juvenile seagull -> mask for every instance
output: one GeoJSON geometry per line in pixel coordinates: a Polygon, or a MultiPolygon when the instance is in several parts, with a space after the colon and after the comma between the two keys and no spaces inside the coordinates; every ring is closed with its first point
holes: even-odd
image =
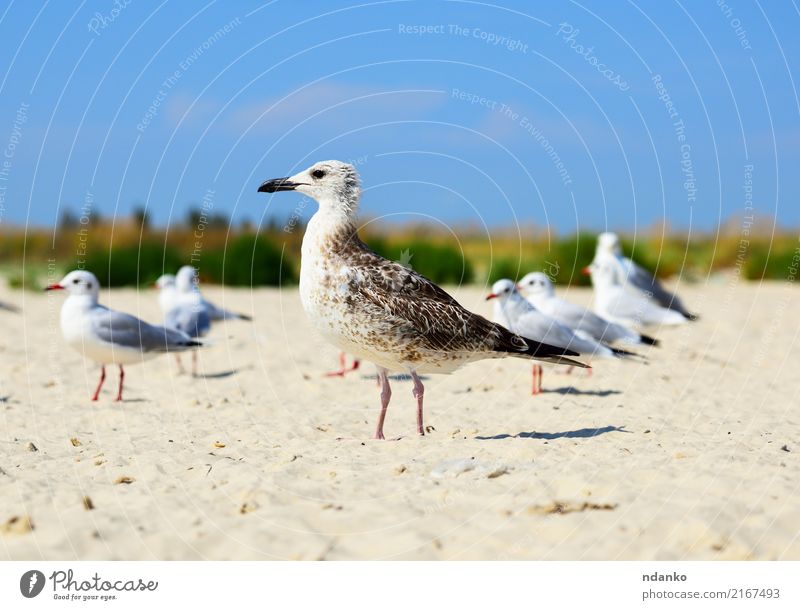
{"type": "Polygon", "coordinates": [[[689,320],[679,312],[659,306],[642,294],[626,289],[623,283],[622,270],[616,262],[607,258],[596,259],[588,268],[595,291],[594,310],[600,316],[613,322],[627,326],[676,325],[685,323],[689,320]]]}
{"type": "Polygon", "coordinates": [[[651,337],[639,333],[632,329],[616,323],[610,322],[585,308],[560,298],[556,296],[553,284],[546,274],[539,272],[531,272],[524,276],[517,284],[517,291],[540,311],[575,331],[578,335],[582,335],[604,343],[614,343],[619,341],[630,344],[658,345],[658,341],[651,337]]]}
{"type": "MultiPolygon", "coordinates": [[[[623,256],[620,240],[617,234],[610,232],[603,232],[598,237],[594,262],[613,261],[617,262],[622,272],[622,284],[652,301],[658,306],[676,311],[689,320],[696,320],[697,316],[688,312],[677,295],[665,289],[657,279],[645,269],[638,265],[629,258],[623,256]]],[[[586,268],[583,273],[590,273],[592,268],[586,268]]]]}
{"type": "Polygon", "coordinates": [[[418,373],[449,373],[470,362],[509,355],[583,366],[564,357],[577,352],[525,339],[465,309],[446,292],[421,275],[370,250],[357,235],[356,216],[360,195],[359,177],[353,166],[337,161],[322,161],[291,177],[268,180],[259,187],[258,192],[298,191],[316,200],[320,207],[308,223],[302,244],[300,294],[303,307],[315,328],[329,341],[343,351],[376,364],[381,388],[381,408],[374,437],[384,439],[383,426],[391,394],[387,373],[395,370],[410,374],[417,403],[417,432],[424,436],[423,413],[424,388],[418,373]]]}
{"type": "Polygon", "coordinates": [[[46,286],[45,291],[66,290],[68,295],[61,309],[60,323],[63,336],[68,344],[88,358],[101,364],[100,379],[92,400],[97,400],[105,378],[105,364],[116,364],[120,367],[119,385],[116,401],[122,401],[124,374],[123,365],[139,362],[167,352],[178,352],[196,348],[202,345],[182,332],[151,325],[133,316],[106,308],[98,303],[99,283],[93,273],[78,270],[68,273],[60,282],[46,286]]]}
{"type": "MultiPolygon", "coordinates": [[[[183,332],[193,339],[204,337],[209,331],[211,326],[211,317],[198,292],[191,292],[184,295],[178,291],[176,277],[171,274],[164,274],[156,280],[155,285],[159,290],[158,301],[163,314],[165,327],[183,332]]],[[[192,375],[197,376],[197,351],[192,351],[192,375]]],[[[181,374],[185,371],[179,354],[175,353],[175,357],[181,374]]]]}
{"type": "MultiPolygon", "coordinates": [[[[493,317],[494,321],[522,337],[568,349],[590,357],[609,358],[631,356],[636,354],[605,345],[588,337],[581,337],[568,327],[541,312],[518,292],[514,283],[509,279],[501,279],[493,284],[491,293],[486,297],[486,301],[495,299],[493,317]]],[[[533,395],[541,393],[543,371],[541,365],[533,364],[533,395]]]]}

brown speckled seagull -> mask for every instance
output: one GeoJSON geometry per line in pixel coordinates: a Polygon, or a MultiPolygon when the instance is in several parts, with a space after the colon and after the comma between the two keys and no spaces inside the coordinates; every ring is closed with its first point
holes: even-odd
{"type": "Polygon", "coordinates": [[[291,177],[268,180],[259,187],[258,192],[298,191],[316,200],[320,206],[309,222],[303,239],[299,290],[303,307],[315,328],[339,349],[377,365],[381,391],[381,409],[374,438],[384,439],[383,426],[391,394],[387,372],[391,371],[408,373],[413,381],[413,394],[417,402],[417,432],[423,436],[423,388],[418,373],[450,373],[465,364],[483,359],[513,356],[586,367],[565,357],[577,355],[574,351],[526,339],[467,310],[437,285],[414,271],[380,256],[368,248],[357,235],[356,216],[360,195],[359,177],[353,166],[337,161],[322,161],[291,177]]]}

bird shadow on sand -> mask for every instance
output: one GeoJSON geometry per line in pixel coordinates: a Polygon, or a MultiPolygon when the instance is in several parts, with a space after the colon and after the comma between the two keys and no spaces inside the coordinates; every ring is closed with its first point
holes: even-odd
{"type": "Polygon", "coordinates": [[[622,393],[621,391],[615,390],[583,390],[576,388],[573,386],[564,386],[564,387],[549,389],[542,389],[541,393],[550,393],[564,395],[575,395],[590,396],[605,397],[622,393]]]}
{"type": "Polygon", "coordinates": [[[200,379],[221,379],[231,377],[235,375],[239,372],[239,369],[233,369],[229,370],[212,373],[205,373],[196,375],[195,378],[200,379]]]}
{"type": "Polygon", "coordinates": [[[492,436],[476,436],[475,440],[500,440],[512,438],[525,438],[545,440],[554,440],[564,438],[590,438],[613,432],[631,433],[630,431],[624,430],[625,426],[607,426],[598,428],[584,428],[576,430],[550,433],[551,432],[520,432],[514,435],[508,434],[500,434],[492,436]]]}

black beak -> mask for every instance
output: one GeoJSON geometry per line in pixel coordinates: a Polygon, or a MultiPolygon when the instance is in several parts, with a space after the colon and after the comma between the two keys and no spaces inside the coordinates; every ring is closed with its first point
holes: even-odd
{"type": "Polygon", "coordinates": [[[282,191],[290,191],[301,185],[301,183],[292,182],[287,178],[278,178],[264,181],[258,189],[258,192],[272,193],[282,191]]]}

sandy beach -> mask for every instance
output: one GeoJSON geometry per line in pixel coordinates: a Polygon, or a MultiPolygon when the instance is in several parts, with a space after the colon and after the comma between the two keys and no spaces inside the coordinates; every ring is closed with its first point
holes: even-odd
{"type": "MultiPolygon", "coordinates": [[[[322,376],[337,365],[337,351],[312,331],[300,306],[297,290],[205,288],[211,301],[254,315],[254,323],[230,322],[214,327],[200,358],[202,377],[179,376],[173,357],[161,357],[126,369],[126,401],[114,403],[116,372],[113,368],[98,403],[89,401],[99,369],[65,346],[57,322],[64,295],[0,290],[0,299],[20,305],[25,315],[0,311],[0,410],[0,558],[15,559],[800,559],[800,422],[796,365],[800,357],[796,316],[797,288],[783,283],[739,283],[724,276],[707,285],[681,286],[683,299],[703,317],[698,323],[656,332],[662,347],[637,350],[649,357],[647,364],[598,361],[592,376],[563,374],[546,365],[543,396],[530,397],[530,364],[513,358],[475,363],[449,376],[429,376],[426,383],[426,424],[432,427],[425,439],[414,436],[414,404],[409,380],[396,379],[385,431],[397,441],[370,441],[380,403],[370,365],[344,379],[322,376]]],[[[101,292],[101,302],[155,322],[160,318],[155,293],[128,289],[101,292]]],[[[450,290],[467,307],[489,316],[483,288],[469,287],[450,290]]],[[[590,291],[570,288],[568,297],[588,304],[590,291]]]]}

